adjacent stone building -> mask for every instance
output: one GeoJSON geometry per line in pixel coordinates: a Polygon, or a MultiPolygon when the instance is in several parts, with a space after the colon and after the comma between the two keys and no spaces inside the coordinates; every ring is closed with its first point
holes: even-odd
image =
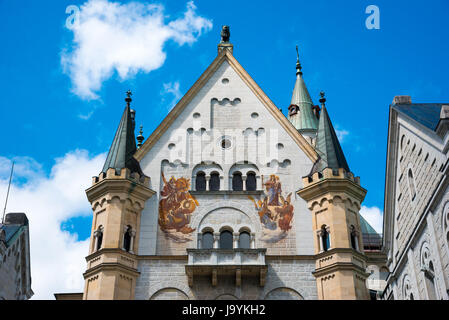
{"type": "Polygon", "coordinates": [[[31,287],[30,256],[29,233],[29,225],[27,217],[24,213],[10,213],[5,216],[4,224],[0,223],[0,300],[25,300],[30,298],[33,294],[31,287]]]}
{"type": "Polygon", "coordinates": [[[449,299],[449,217],[448,162],[449,136],[448,132],[449,122],[449,104],[433,103],[412,103],[410,96],[396,96],[390,108],[385,191],[384,228],[384,253],[388,256],[387,266],[391,273],[387,279],[387,286],[382,297],[386,299],[445,299],[449,299]]]}
{"type": "Polygon", "coordinates": [[[364,234],[373,230],[360,216],[359,211],[366,192],[359,179],[350,171],[325,105],[324,92],[320,98],[320,107],[313,103],[306,86],[298,56],[296,67],[296,80],[287,118],[272,102],[234,57],[228,29],[224,28],[217,56],[208,68],[144,143],[142,134],[135,138],[135,111],[131,109],[131,92],[126,99],[126,106],[103,169],[86,192],[93,209],[92,233],[86,270],[83,299],[369,299],[367,265],[382,265],[382,254],[375,250],[371,256],[365,252],[364,234]]]}

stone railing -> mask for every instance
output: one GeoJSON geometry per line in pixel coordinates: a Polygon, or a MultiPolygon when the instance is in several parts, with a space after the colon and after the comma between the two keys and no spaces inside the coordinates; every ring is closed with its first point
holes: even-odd
{"type": "Polygon", "coordinates": [[[224,249],[187,249],[188,257],[188,266],[242,266],[246,265],[257,266],[262,266],[266,265],[265,260],[266,249],[232,249],[228,250],[224,249]]]}

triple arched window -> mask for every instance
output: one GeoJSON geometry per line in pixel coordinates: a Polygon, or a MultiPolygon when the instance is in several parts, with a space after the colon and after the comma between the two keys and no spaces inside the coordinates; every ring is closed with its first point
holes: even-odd
{"type": "Polygon", "coordinates": [[[243,230],[239,233],[234,233],[229,229],[225,229],[218,233],[214,233],[208,228],[202,234],[198,235],[201,236],[199,243],[200,249],[213,249],[213,248],[229,250],[234,249],[250,249],[254,240],[249,231],[243,230]]]}

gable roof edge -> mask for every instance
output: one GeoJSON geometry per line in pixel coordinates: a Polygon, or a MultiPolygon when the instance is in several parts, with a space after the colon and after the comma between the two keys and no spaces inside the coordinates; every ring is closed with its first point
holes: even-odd
{"type": "Polygon", "coordinates": [[[265,106],[272,115],[282,126],[313,163],[317,161],[319,157],[317,153],[311,145],[307,141],[294,127],[282,113],[274,104],[228,50],[222,50],[200,77],[168,114],[160,124],[146,140],[142,146],[137,151],[134,156],[139,162],[147,154],[159,139],[192,100],[196,94],[204,85],[223,62],[226,59],[234,70],[247,85],[256,96],[265,106]]]}

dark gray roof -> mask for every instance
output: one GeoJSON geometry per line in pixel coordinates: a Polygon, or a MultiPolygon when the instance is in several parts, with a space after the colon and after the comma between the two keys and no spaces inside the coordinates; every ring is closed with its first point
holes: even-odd
{"type": "Polygon", "coordinates": [[[3,230],[5,233],[5,237],[4,241],[8,244],[8,243],[21,228],[22,227],[28,225],[28,220],[25,213],[8,213],[5,217],[4,224],[0,224],[0,230],[3,230]]]}
{"type": "Polygon", "coordinates": [[[5,224],[11,224],[28,225],[28,221],[27,217],[25,213],[7,213],[5,217],[5,224]]]}
{"type": "Polygon", "coordinates": [[[341,147],[325,106],[323,106],[320,116],[317,135],[316,144],[315,148],[320,157],[320,158],[314,165],[311,174],[321,171],[326,168],[337,169],[342,168],[349,172],[350,170],[341,147]]]}
{"type": "Polygon", "coordinates": [[[410,104],[398,104],[392,105],[396,110],[404,114],[433,131],[435,131],[439,121],[440,117],[441,108],[443,104],[439,103],[433,103],[419,104],[414,103],[410,104]]]}
{"type": "Polygon", "coordinates": [[[20,225],[6,225],[0,224],[0,230],[4,230],[5,232],[5,241],[7,244],[15,234],[22,226],[20,225]]]}
{"type": "Polygon", "coordinates": [[[133,156],[137,149],[136,146],[136,142],[134,132],[134,120],[132,117],[132,112],[128,104],[125,108],[120,122],[103,168],[101,172],[105,172],[110,168],[114,168],[118,174],[122,168],[127,168],[131,170],[131,172],[136,172],[143,176],[143,173],[137,160],[133,156]]]}
{"type": "Polygon", "coordinates": [[[374,234],[378,235],[378,234],[372,226],[364,219],[362,215],[360,215],[360,218],[361,230],[363,234],[369,234],[373,235],[374,234]]]}

